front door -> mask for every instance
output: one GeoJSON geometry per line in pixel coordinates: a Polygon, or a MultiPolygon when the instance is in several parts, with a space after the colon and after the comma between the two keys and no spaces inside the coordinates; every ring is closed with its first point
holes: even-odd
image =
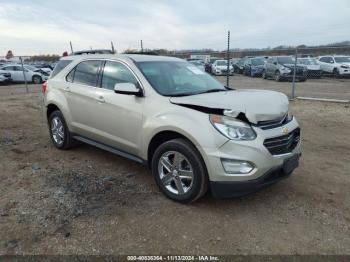
{"type": "Polygon", "coordinates": [[[97,95],[101,100],[96,109],[98,116],[94,123],[100,132],[102,142],[115,147],[131,154],[137,154],[141,143],[142,122],[144,99],[143,97],[137,97],[133,95],[118,94],[114,92],[114,87],[116,83],[132,83],[141,88],[140,84],[129,68],[123,63],[115,61],[106,61],[102,74],[101,87],[97,91],[97,95]]]}

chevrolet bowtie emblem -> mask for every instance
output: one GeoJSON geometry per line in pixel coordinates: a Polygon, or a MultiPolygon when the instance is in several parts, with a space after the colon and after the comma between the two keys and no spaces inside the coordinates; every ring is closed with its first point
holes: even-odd
{"type": "Polygon", "coordinates": [[[288,134],[289,131],[288,128],[284,127],[282,130],[282,131],[284,134],[288,134]]]}

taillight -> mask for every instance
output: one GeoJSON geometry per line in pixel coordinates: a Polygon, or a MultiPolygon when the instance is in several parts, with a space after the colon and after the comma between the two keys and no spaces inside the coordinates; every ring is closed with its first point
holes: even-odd
{"type": "Polygon", "coordinates": [[[44,82],[42,85],[42,92],[44,95],[47,89],[47,82],[44,82]]]}

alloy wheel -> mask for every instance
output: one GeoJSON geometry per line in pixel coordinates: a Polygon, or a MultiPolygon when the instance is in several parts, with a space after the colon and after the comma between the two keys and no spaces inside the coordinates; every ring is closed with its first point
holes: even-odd
{"type": "Polygon", "coordinates": [[[54,117],[51,122],[51,131],[53,139],[56,144],[60,145],[64,143],[64,126],[60,118],[58,117],[54,117]]]}
{"type": "Polygon", "coordinates": [[[182,154],[176,151],[170,151],[163,153],[159,160],[158,165],[158,173],[160,177],[160,181],[165,188],[172,193],[178,195],[182,195],[187,193],[192,188],[193,184],[194,176],[192,167],[190,163],[186,157],[182,154]]]}

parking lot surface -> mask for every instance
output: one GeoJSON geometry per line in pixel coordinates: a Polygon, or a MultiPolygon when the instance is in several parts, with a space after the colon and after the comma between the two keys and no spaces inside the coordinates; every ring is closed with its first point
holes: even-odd
{"type": "MultiPolygon", "coordinates": [[[[168,200],[158,191],[150,171],[143,166],[107,152],[85,145],[81,145],[69,151],[60,151],[54,148],[49,139],[46,123],[42,113],[41,95],[38,86],[31,86],[35,93],[25,94],[22,87],[0,86],[0,109],[0,254],[167,254],[350,254],[350,163],[349,159],[350,145],[349,132],[350,128],[349,105],[330,103],[295,101],[291,103],[291,111],[297,118],[302,128],[303,154],[300,166],[290,178],[255,194],[238,199],[222,200],[213,199],[209,194],[194,204],[182,205],[168,200]]],[[[233,76],[235,86],[260,88],[257,83],[264,81],[273,89],[284,91],[290,83],[283,83],[233,76]]],[[[317,87],[319,79],[301,84],[309,87],[304,90],[312,90],[317,87]]],[[[349,98],[349,91],[335,85],[335,90],[343,90],[342,96],[349,98]]],[[[331,96],[334,92],[326,88],[323,93],[331,96]]]]}

